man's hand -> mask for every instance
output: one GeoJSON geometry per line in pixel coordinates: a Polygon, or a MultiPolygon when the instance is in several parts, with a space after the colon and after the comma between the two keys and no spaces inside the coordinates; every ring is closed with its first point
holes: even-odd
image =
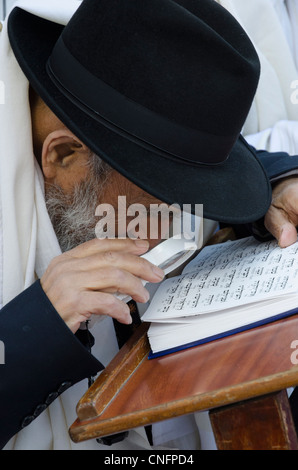
{"type": "Polygon", "coordinates": [[[297,232],[296,227],[298,224],[298,177],[291,177],[282,181],[275,186],[272,193],[272,203],[265,217],[265,228],[278,240],[280,247],[286,247],[297,241],[297,232]]]}
{"type": "Polygon", "coordinates": [[[79,327],[81,322],[85,321],[93,314],[98,315],[103,314],[108,315],[125,324],[132,323],[129,308],[125,302],[119,300],[113,294],[118,293],[125,294],[138,302],[147,302],[149,298],[149,293],[142,284],[141,279],[151,282],[160,282],[164,275],[162,270],[139,257],[148,250],[149,246],[148,242],[144,240],[117,239],[113,240],[101,240],[95,239],[79,246],[55,258],[51,263],[41,279],[41,286],[55,308],[70,329],[75,333],[79,327]]]}

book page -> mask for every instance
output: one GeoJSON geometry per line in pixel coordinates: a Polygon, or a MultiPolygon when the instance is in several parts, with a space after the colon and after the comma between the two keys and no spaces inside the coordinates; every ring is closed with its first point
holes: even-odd
{"type": "Polygon", "coordinates": [[[261,243],[250,237],[245,239],[209,246],[203,249],[198,256],[187,265],[182,275],[164,281],[159,287],[142,319],[146,321],[163,321],[176,318],[213,312],[220,310],[234,308],[242,305],[291,293],[297,291],[298,265],[298,243],[286,248],[281,249],[275,240],[261,243]]]}

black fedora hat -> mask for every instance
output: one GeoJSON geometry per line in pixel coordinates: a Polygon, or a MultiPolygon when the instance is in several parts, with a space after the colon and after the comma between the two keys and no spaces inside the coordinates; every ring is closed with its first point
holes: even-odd
{"type": "Polygon", "coordinates": [[[237,21],[223,8],[212,0],[84,0],[66,27],[47,21],[18,8],[13,9],[8,19],[8,33],[15,56],[32,86],[64,124],[105,161],[131,181],[158,198],[168,203],[204,205],[204,217],[231,223],[246,223],[262,217],[268,208],[271,200],[270,184],[260,163],[240,134],[255,93],[259,77],[259,60],[251,42],[237,21]]]}

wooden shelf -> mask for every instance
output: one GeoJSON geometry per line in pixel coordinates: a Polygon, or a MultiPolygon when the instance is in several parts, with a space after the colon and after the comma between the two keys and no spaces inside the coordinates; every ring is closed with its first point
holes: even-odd
{"type": "MultiPolygon", "coordinates": [[[[212,420],[218,428],[217,412],[228,405],[237,404],[259,397],[267,397],[274,392],[287,389],[298,384],[298,366],[291,364],[291,342],[298,339],[298,315],[291,317],[189,349],[148,361],[149,346],[147,338],[148,323],[140,326],[134,335],[113,360],[78,403],[77,410],[78,418],[70,428],[70,436],[76,442],[105,436],[181,415],[198,411],[215,409],[212,420]]],[[[286,432],[296,436],[292,421],[286,432]]],[[[291,446],[296,445],[296,437],[291,439],[291,446]]]]}

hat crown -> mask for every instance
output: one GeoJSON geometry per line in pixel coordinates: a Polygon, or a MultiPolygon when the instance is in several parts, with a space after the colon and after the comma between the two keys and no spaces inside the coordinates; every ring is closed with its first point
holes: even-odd
{"type": "Polygon", "coordinates": [[[212,0],[141,0],[85,0],[74,15],[62,34],[65,45],[78,62],[93,75],[132,101],[178,124],[216,135],[238,135],[242,128],[256,90],[259,76],[259,60],[249,39],[235,19],[223,8],[212,0]]]}

